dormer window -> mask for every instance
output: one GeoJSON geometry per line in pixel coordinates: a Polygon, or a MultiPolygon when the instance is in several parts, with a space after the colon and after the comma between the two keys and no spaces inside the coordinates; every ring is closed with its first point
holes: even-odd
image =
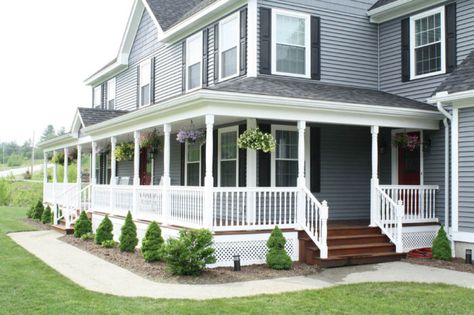
{"type": "Polygon", "coordinates": [[[202,32],[199,32],[186,40],[186,75],[187,81],[186,86],[188,91],[196,89],[202,87],[202,63],[203,47],[203,43],[202,32]]]}
{"type": "Polygon", "coordinates": [[[310,28],[311,19],[309,15],[290,11],[274,9],[272,12],[272,73],[290,76],[309,78],[311,69],[310,28]]]}
{"type": "Polygon", "coordinates": [[[410,18],[410,43],[411,79],[416,79],[441,74],[446,72],[445,34],[445,13],[444,6],[415,15],[410,18]]]}
{"type": "Polygon", "coordinates": [[[116,79],[114,78],[107,82],[107,109],[112,110],[115,108],[116,90],[116,79]]]}
{"type": "Polygon", "coordinates": [[[239,11],[222,20],[219,24],[219,44],[220,56],[219,60],[220,64],[219,67],[220,71],[219,75],[220,81],[238,76],[239,46],[239,39],[240,35],[239,22],[239,11]]]}
{"type": "Polygon", "coordinates": [[[151,60],[146,60],[140,64],[140,68],[139,87],[140,87],[139,92],[139,101],[140,107],[142,107],[150,104],[151,102],[151,60]]]}
{"type": "Polygon", "coordinates": [[[95,87],[93,91],[93,107],[96,109],[100,109],[102,106],[102,85],[98,85],[100,86],[95,87]]]}

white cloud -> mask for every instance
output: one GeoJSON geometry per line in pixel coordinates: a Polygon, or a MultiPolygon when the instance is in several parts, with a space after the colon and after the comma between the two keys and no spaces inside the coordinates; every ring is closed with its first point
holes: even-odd
{"type": "Polygon", "coordinates": [[[91,90],[82,83],[85,79],[116,56],[129,15],[133,0],[23,0],[21,1],[1,1],[0,6],[0,122],[0,141],[15,141],[22,142],[31,138],[34,129],[37,139],[47,124],[52,124],[58,128],[63,126],[69,130],[76,106],[91,106],[91,90]]]}

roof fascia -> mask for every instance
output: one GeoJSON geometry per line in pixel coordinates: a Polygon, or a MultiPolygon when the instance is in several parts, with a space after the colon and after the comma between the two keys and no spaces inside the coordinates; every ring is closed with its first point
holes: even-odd
{"type": "Polygon", "coordinates": [[[446,0],[399,0],[368,11],[368,15],[370,18],[370,22],[378,24],[386,22],[402,16],[440,4],[446,2],[446,0]]]}
{"type": "Polygon", "coordinates": [[[428,103],[435,104],[439,102],[446,104],[450,104],[454,106],[462,107],[471,106],[474,104],[474,90],[469,90],[453,93],[449,93],[446,91],[437,93],[432,97],[428,99],[428,103]]]}

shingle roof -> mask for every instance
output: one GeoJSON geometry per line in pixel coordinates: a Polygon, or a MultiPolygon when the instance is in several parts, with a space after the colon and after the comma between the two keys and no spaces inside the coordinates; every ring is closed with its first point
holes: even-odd
{"type": "Polygon", "coordinates": [[[474,49],[453,72],[439,85],[434,93],[446,91],[449,93],[461,92],[463,91],[474,90],[474,49]]]}
{"type": "Polygon", "coordinates": [[[146,0],[149,6],[159,23],[164,32],[181,21],[206,7],[211,4],[218,0],[146,0]]]}
{"type": "Polygon", "coordinates": [[[303,79],[295,79],[279,78],[267,76],[260,76],[256,78],[241,78],[218,84],[207,88],[207,89],[221,91],[241,93],[295,98],[315,100],[381,106],[428,110],[436,111],[435,107],[431,105],[377,90],[345,86],[324,83],[303,79]]]}
{"type": "Polygon", "coordinates": [[[85,128],[105,121],[111,119],[121,116],[129,112],[126,111],[96,109],[92,108],[87,108],[79,107],[78,110],[85,128]]]}
{"type": "Polygon", "coordinates": [[[378,0],[369,10],[370,12],[370,10],[378,8],[393,2],[398,1],[396,0],[378,0]]]}

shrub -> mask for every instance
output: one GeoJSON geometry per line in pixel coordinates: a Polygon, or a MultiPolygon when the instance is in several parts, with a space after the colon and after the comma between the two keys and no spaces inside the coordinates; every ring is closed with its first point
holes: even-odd
{"type": "Polygon", "coordinates": [[[441,226],[434,241],[433,242],[433,246],[432,250],[434,259],[444,260],[448,261],[452,259],[450,242],[447,236],[443,226],[441,226]]]}
{"type": "Polygon", "coordinates": [[[288,255],[285,249],[286,240],[283,235],[283,234],[277,225],[272,232],[267,242],[267,247],[270,249],[266,256],[266,262],[269,267],[273,269],[279,270],[286,269],[290,269],[292,265],[292,260],[288,255]]]}
{"type": "Polygon", "coordinates": [[[113,240],[113,232],[112,234],[113,229],[113,225],[111,221],[107,215],[105,217],[100,224],[96,231],[95,242],[96,244],[101,245],[104,241],[113,240]]]}
{"type": "Polygon", "coordinates": [[[79,217],[74,226],[74,237],[79,238],[83,235],[88,233],[92,233],[92,224],[87,215],[85,211],[82,211],[79,217]]]}
{"type": "Polygon", "coordinates": [[[38,201],[35,207],[34,213],[33,215],[33,219],[40,221],[42,218],[43,213],[44,209],[43,205],[41,201],[38,201]]]}
{"type": "Polygon", "coordinates": [[[112,240],[105,240],[101,245],[105,248],[113,248],[117,246],[117,242],[116,242],[112,240]]]}
{"type": "Polygon", "coordinates": [[[27,218],[31,218],[29,219],[33,218],[35,210],[35,208],[36,207],[32,206],[27,210],[26,214],[27,218]]]}
{"type": "Polygon", "coordinates": [[[120,242],[119,246],[121,251],[132,252],[134,252],[136,246],[137,246],[138,242],[136,225],[133,221],[131,213],[129,211],[125,220],[125,222],[121,229],[120,242]]]}
{"type": "Polygon", "coordinates": [[[196,276],[200,274],[207,264],[213,264],[216,260],[214,254],[214,248],[212,247],[213,239],[211,232],[202,228],[201,230],[181,230],[179,239],[168,239],[164,248],[164,259],[170,272],[179,275],[191,275],[196,276]]]}
{"type": "Polygon", "coordinates": [[[43,224],[50,224],[52,220],[52,212],[50,207],[48,206],[44,209],[41,220],[43,224]]]}
{"type": "Polygon", "coordinates": [[[164,241],[161,235],[161,230],[156,222],[152,222],[148,227],[145,236],[142,241],[142,251],[145,261],[149,262],[158,261],[162,259],[163,253],[162,253],[164,241]]]}
{"type": "Polygon", "coordinates": [[[87,233],[81,236],[81,240],[85,241],[89,241],[94,240],[95,237],[94,234],[90,233],[87,233]]]}
{"type": "Polygon", "coordinates": [[[7,161],[7,166],[10,167],[17,167],[23,165],[24,160],[25,162],[24,158],[19,155],[15,154],[11,154],[7,161]]]}

